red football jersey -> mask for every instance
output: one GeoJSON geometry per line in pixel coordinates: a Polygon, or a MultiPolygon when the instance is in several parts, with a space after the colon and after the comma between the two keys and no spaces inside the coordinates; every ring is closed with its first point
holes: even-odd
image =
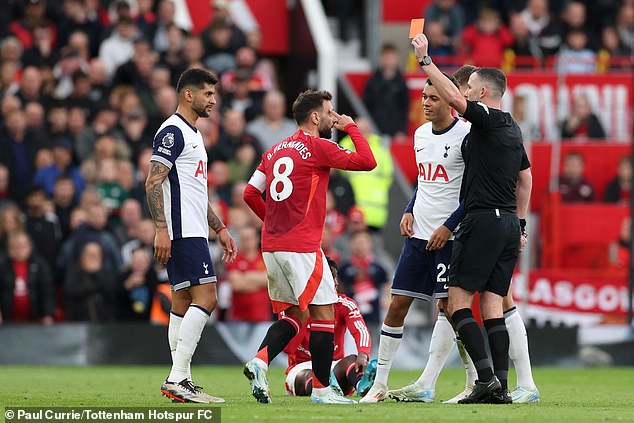
{"type": "MultiPolygon", "coordinates": [[[[371,346],[371,340],[369,331],[355,301],[343,294],[338,294],[338,302],[334,304],[335,318],[334,341],[334,348],[333,361],[341,359],[345,357],[344,346],[344,341],[346,330],[349,330],[355,341],[358,352],[365,352],[369,358],[371,346]]],[[[312,360],[309,348],[310,330],[310,317],[302,327],[299,333],[295,336],[284,350],[288,356],[288,370],[299,363],[312,360]]]]}
{"type": "Polygon", "coordinates": [[[249,183],[259,190],[266,193],[265,214],[262,236],[262,251],[317,252],[320,247],[326,212],[326,194],[328,186],[330,168],[349,170],[371,170],[377,165],[367,142],[355,125],[350,124],[345,128],[355,143],[356,153],[346,149],[331,141],[311,136],[300,130],[288,138],[276,144],[263,154],[262,161],[249,183]]]}

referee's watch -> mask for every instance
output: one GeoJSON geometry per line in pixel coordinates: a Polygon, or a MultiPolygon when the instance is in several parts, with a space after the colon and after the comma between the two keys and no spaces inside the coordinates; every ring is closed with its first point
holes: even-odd
{"type": "Polygon", "coordinates": [[[426,55],[419,61],[419,64],[422,66],[424,66],[432,64],[432,60],[430,56],[426,55]]]}

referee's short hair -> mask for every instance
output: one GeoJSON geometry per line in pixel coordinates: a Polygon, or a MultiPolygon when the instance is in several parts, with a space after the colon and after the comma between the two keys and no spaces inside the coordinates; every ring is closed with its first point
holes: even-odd
{"type": "Polygon", "coordinates": [[[488,86],[494,96],[501,98],[505,92],[507,84],[506,76],[500,69],[494,68],[480,68],[473,72],[476,73],[484,85],[488,86]]]}
{"type": "Polygon", "coordinates": [[[292,106],[293,115],[298,125],[305,123],[308,119],[311,113],[318,110],[321,111],[323,108],[323,101],[328,101],[332,100],[332,94],[325,90],[306,90],[299,94],[292,106]]]}
{"type": "Polygon", "coordinates": [[[198,89],[202,88],[206,84],[215,85],[219,82],[217,76],[211,72],[204,69],[196,68],[191,68],[182,73],[177,83],[177,92],[180,94],[184,89],[193,87],[198,89]]]}

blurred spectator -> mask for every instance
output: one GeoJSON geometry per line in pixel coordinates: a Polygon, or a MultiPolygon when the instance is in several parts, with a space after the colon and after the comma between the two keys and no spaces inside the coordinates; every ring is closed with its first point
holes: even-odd
{"type": "MultiPolygon", "coordinates": [[[[182,56],[181,65],[183,70],[194,67],[204,67],[203,61],[205,53],[203,42],[199,36],[189,35],[185,38],[182,50],[182,56]]],[[[176,74],[180,76],[180,73],[176,74]]]]}
{"type": "Polygon", "coordinates": [[[155,93],[162,88],[171,86],[171,73],[170,68],[166,66],[161,64],[155,64],[152,69],[149,80],[149,84],[152,92],[155,93]]]}
{"type": "Polygon", "coordinates": [[[0,41],[0,62],[5,63],[12,63],[19,67],[24,64],[23,59],[24,49],[22,44],[19,39],[13,36],[7,36],[0,41]]]}
{"type": "Polygon", "coordinates": [[[237,110],[230,109],[225,112],[223,123],[224,132],[220,134],[217,144],[213,147],[209,153],[209,161],[220,160],[228,163],[229,169],[229,178],[231,182],[235,182],[239,180],[246,180],[252,173],[259,162],[263,151],[259,141],[256,137],[245,132],[246,125],[243,114],[237,110]]]}
{"type": "Polygon", "coordinates": [[[38,102],[42,104],[47,103],[49,99],[44,95],[42,93],[42,75],[39,69],[33,66],[28,66],[23,69],[22,78],[19,87],[19,89],[15,94],[21,101],[23,105],[28,101],[38,102]]]}
{"type": "Polygon", "coordinates": [[[622,44],[615,26],[607,26],[602,30],[601,45],[601,49],[598,55],[599,64],[603,59],[606,63],[605,68],[598,70],[604,71],[610,68],[627,68],[631,67],[632,59],[629,57],[630,53],[626,47],[622,44]]]}
{"type": "Polygon", "coordinates": [[[0,163],[0,207],[6,202],[10,200],[10,191],[9,186],[10,174],[9,169],[5,164],[0,163]]]}
{"type": "Polygon", "coordinates": [[[511,32],[502,24],[498,12],[492,9],[485,8],[480,11],[478,19],[475,23],[466,27],[461,36],[463,49],[464,49],[467,57],[467,62],[479,67],[494,67],[498,68],[501,66],[504,50],[512,46],[513,42],[513,38],[511,32]]]}
{"type": "Polygon", "coordinates": [[[144,34],[151,34],[157,21],[157,17],[154,12],[154,0],[137,0],[137,7],[138,7],[135,20],[138,28],[144,34]]]}
{"type": "MultiPolygon", "coordinates": [[[[105,229],[106,227],[108,216],[106,207],[98,203],[94,204],[81,205],[85,208],[86,214],[86,219],[84,223],[80,223],[71,233],[70,237],[63,243],[58,259],[58,266],[65,275],[69,274],[76,260],[80,255],[83,250],[85,245],[89,243],[97,243],[100,248],[100,267],[113,276],[122,269],[122,263],[118,245],[113,235],[105,229]]],[[[100,201],[97,195],[96,201],[100,201]]]]}
{"type": "Polygon", "coordinates": [[[546,57],[556,54],[562,41],[561,30],[560,23],[550,15],[548,0],[528,0],[526,7],[521,13],[525,21],[532,36],[536,38],[538,46],[541,50],[541,56],[546,57]]]}
{"type": "Polygon", "coordinates": [[[92,121],[97,111],[98,106],[91,97],[91,90],[90,79],[87,73],[81,70],[80,70],[73,73],[72,78],[72,88],[69,96],[67,100],[71,108],[76,108],[80,110],[84,116],[85,120],[92,121]]]}
{"type": "Polygon", "coordinates": [[[25,49],[29,49],[33,45],[34,32],[35,28],[42,27],[48,28],[51,34],[51,38],[55,44],[57,32],[55,25],[48,21],[45,15],[46,9],[46,2],[43,0],[28,0],[24,6],[24,18],[13,22],[9,26],[9,30],[18,38],[25,49]]]}
{"type": "Polygon", "coordinates": [[[134,23],[131,19],[121,19],[116,24],[113,33],[101,43],[99,51],[99,57],[104,65],[106,76],[109,80],[115,74],[117,67],[129,60],[134,55],[134,45],[133,41],[136,31],[136,27],[134,23]]]}
{"type": "Polygon", "coordinates": [[[59,25],[58,40],[58,46],[68,45],[72,48],[77,49],[85,60],[98,55],[99,47],[102,37],[106,35],[97,15],[90,7],[90,3],[98,3],[95,1],[91,2],[87,1],[73,0],[66,0],[64,3],[64,15],[59,25]],[[81,34],[83,48],[79,48],[78,34],[81,34]]]}
{"type": "Polygon", "coordinates": [[[523,95],[516,95],[513,99],[512,114],[511,112],[513,118],[520,128],[524,142],[537,141],[541,140],[541,134],[537,123],[534,118],[527,113],[527,97],[523,95]]]}
{"type": "Polygon", "coordinates": [[[571,152],[565,155],[563,166],[563,171],[559,179],[559,189],[561,196],[563,202],[590,202],[594,200],[594,190],[590,183],[585,179],[584,172],[584,160],[581,154],[575,152],[571,152]]]}
{"type": "Polygon", "coordinates": [[[454,46],[450,37],[445,34],[443,24],[439,21],[426,22],[424,30],[429,41],[428,54],[433,57],[444,57],[453,55],[455,52],[454,46]]]}
{"type": "Polygon", "coordinates": [[[367,323],[378,325],[381,321],[381,306],[383,291],[387,285],[388,279],[387,273],[382,265],[376,262],[372,254],[372,236],[367,232],[361,231],[351,235],[350,244],[352,254],[349,261],[344,262],[340,265],[339,276],[346,294],[351,297],[358,303],[360,311],[367,323]]]}
{"type": "MultiPolygon", "coordinates": [[[[148,114],[153,115],[157,113],[157,107],[153,100],[153,94],[150,85],[150,79],[153,68],[158,59],[158,55],[152,51],[151,44],[141,38],[134,41],[134,52],[132,57],[118,68],[113,79],[113,85],[126,85],[132,87],[143,108],[148,114]]],[[[122,113],[126,112],[123,105],[120,109],[122,113]]]]}
{"type": "Polygon", "coordinates": [[[562,128],[561,135],[563,139],[579,140],[596,139],[605,139],[605,133],[601,124],[597,116],[592,111],[587,95],[583,93],[579,93],[574,97],[570,114],[562,124],[562,128]]]}
{"type": "Polygon", "coordinates": [[[121,321],[149,321],[152,302],[159,282],[157,274],[152,265],[153,263],[151,254],[146,249],[138,248],[133,251],[131,260],[128,269],[121,274],[118,279],[117,298],[117,319],[121,321]]]}
{"type": "Polygon", "coordinates": [[[154,100],[158,107],[158,115],[150,118],[147,130],[153,137],[163,121],[175,112],[178,102],[178,96],[176,91],[172,86],[161,88],[154,93],[154,100]]]}
{"type": "Polygon", "coordinates": [[[89,96],[92,101],[96,102],[105,101],[110,93],[110,88],[107,83],[107,77],[104,63],[99,58],[95,58],[90,61],[88,72],[88,77],[90,84],[90,89],[89,96]]]}
{"type": "Polygon", "coordinates": [[[65,137],[69,137],[68,125],[69,123],[69,111],[61,101],[54,101],[49,105],[47,115],[48,134],[50,138],[65,137]]]}
{"type": "Polygon", "coordinates": [[[597,66],[597,59],[596,55],[588,46],[587,34],[582,30],[576,29],[572,29],[565,35],[565,43],[561,48],[557,56],[556,70],[561,73],[566,74],[571,73],[592,73],[596,72],[597,66]]]}
{"type": "Polygon", "coordinates": [[[26,130],[26,120],[24,112],[18,109],[8,113],[5,117],[5,130],[0,133],[0,151],[4,152],[0,156],[0,161],[8,166],[10,171],[10,186],[12,198],[21,203],[24,198],[25,193],[31,184],[33,176],[35,155],[39,145],[32,139],[30,139],[30,135],[26,130]]]}
{"type": "Polygon", "coordinates": [[[342,235],[345,231],[346,227],[345,215],[338,210],[336,200],[334,196],[332,191],[328,190],[326,194],[326,212],[325,223],[330,227],[333,237],[337,238],[342,235]]]}
{"type": "Polygon", "coordinates": [[[383,44],[379,60],[379,67],[368,80],[364,90],[363,100],[380,132],[395,137],[403,137],[407,129],[407,125],[409,98],[409,93],[406,82],[399,69],[399,59],[397,47],[392,44],[383,44]]]}
{"type": "Polygon", "coordinates": [[[630,51],[634,51],[634,2],[627,0],[629,1],[624,1],[617,14],[616,28],[622,44],[630,51]]]}
{"type": "Polygon", "coordinates": [[[245,68],[241,68],[236,70],[234,81],[234,91],[228,93],[224,96],[222,105],[223,111],[229,109],[236,109],[242,112],[247,122],[251,121],[260,115],[262,111],[262,103],[263,91],[251,90],[251,71],[245,68]]]}
{"type": "MultiPolygon", "coordinates": [[[[231,205],[232,193],[232,185],[230,179],[230,171],[227,163],[223,161],[217,160],[212,162],[209,167],[208,177],[213,193],[219,197],[225,205],[231,205]]],[[[214,196],[211,194],[210,198],[214,196]]]]}
{"type": "Polygon", "coordinates": [[[140,152],[144,147],[151,146],[153,141],[153,135],[148,129],[148,121],[145,110],[140,107],[131,109],[121,118],[120,123],[124,133],[126,144],[130,147],[133,161],[137,160],[140,152]]]}
{"type": "Polygon", "coordinates": [[[33,102],[29,102],[25,104],[24,110],[26,125],[26,131],[32,135],[32,139],[35,141],[36,145],[45,145],[48,141],[48,136],[46,128],[45,115],[44,107],[39,103],[33,102]]]}
{"type": "Polygon", "coordinates": [[[292,120],[285,116],[286,108],[286,100],[283,94],[278,91],[273,90],[266,93],[263,100],[262,116],[253,120],[248,124],[246,129],[248,133],[255,135],[261,142],[263,150],[267,150],[277,143],[293,134],[297,128],[297,124],[292,120]]]}
{"type": "Polygon", "coordinates": [[[33,29],[33,42],[30,48],[25,50],[21,57],[22,64],[25,66],[33,66],[38,67],[47,66],[52,68],[55,64],[59,56],[58,52],[54,49],[51,31],[48,27],[40,26],[33,29]]]}
{"type": "MultiPolygon", "coordinates": [[[[368,142],[377,162],[377,166],[369,172],[343,172],[349,180],[354,192],[355,203],[363,212],[368,228],[373,231],[381,230],[387,222],[388,214],[389,191],[393,181],[394,169],[390,150],[384,146],[381,137],[373,132],[369,120],[360,116],[356,121],[358,127],[368,142]]],[[[346,136],[339,144],[344,148],[354,151],[354,145],[350,137],[346,136]]]]}
{"type": "Polygon", "coordinates": [[[54,186],[53,197],[54,211],[58,218],[62,235],[62,239],[66,239],[70,233],[71,229],[71,214],[76,204],[76,196],[75,187],[72,178],[66,175],[61,175],[56,181],[54,186]]]}
{"type": "Polygon", "coordinates": [[[174,24],[175,6],[173,0],[160,0],[157,9],[156,22],[152,26],[150,31],[145,34],[149,36],[148,39],[151,41],[154,51],[161,53],[167,50],[169,44],[168,41],[168,28],[174,24]]]}
{"type": "Polygon", "coordinates": [[[128,235],[134,233],[134,237],[121,246],[121,256],[124,267],[128,267],[131,263],[133,252],[138,249],[144,249],[153,256],[153,245],[155,233],[155,228],[152,219],[142,219],[137,223],[135,228],[132,227],[129,222],[127,227],[128,231],[128,235]]]}
{"type": "Polygon", "coordinates": [[[353,188],[348,179],[337,169],[331,169],[329,182],[328,185],[328,189],[332,194],[336,209],[343,215],[347,215],[351,207],[355,206],[355,196],[353,188]]]}
{"type": "Polygon", "coordinates": [[[16,62],[2,61],[0,59],[0,95],[3,96],[3,99],[10,98],[16,98],[12,96],[17,90],[16,76],[18,72],[18,65],[16,62]]]}
{"type": "MultiPolygon", "coordinates": [[[[232,188],[232,201],[228,213],[229,218],[227,224],[228,225],[233,237],[235,230],[238,230],[245,226],[252,226],[260,229],[262,222],[246,203],[243,198],[244,189],[247,187],[247,181],[237,181],[232,188]]],[[[240,236],[236,232],[235,237],[240,236]]]]}
{"type": "Polygon", "coordinates": [[[53,165],[40,170],[34,175],[34,183],[41,186],[50,198],[53,194],[53,190],[56,179],[65,174],[71,177],[75,186],[76,198],[78,199],[82,192],[85,186],[85,181],[79,170],[72,162],[72,142],[67,138],[58,138],[55,142],[53,148],[53,155],[54,161],[53,165]]]}
{"type": "Polygon", "coordinates": [[[152,147],[149,146],[141,150],[136,163],[135,183],[130,191],[130,197],[136,199],[141,204],[143,216],[148,217],[150,216],[146,198],[145,184],[149,171],[150,163],[150,159],[152,155],[152,147]]]}
{"type": "Polygon", "coordinates": [[[444,33],[450,39],[451,43],[455,48],[459,43],[460,35],[464,29],[465,21],[464,12],[461,6],[454,0],[434,0],[433,3],[428,6],[424,12],[427,25],[431,22],[439,22],[442,24],[444,33]]]}
{"type": "Polygon", "coordinates": [[[251,226],[244,226],[239,232],[238,254],[234,262],[227,265],[227,278],[231,285],[232,291],[232,304],[227,320],[235,320],[253,322],[272,321],[271,303],[268,294],[268,282],[266,270],[259,244],[260,238],[257,229],[251,226]]]}
{"type": "Polygon", "coordinates": [[[322,237],[321,247],[325,255],[333,260],[338,263],[340,259],[339,254],[336,248],[335,243],[335,238],[333,234],[329,224],[324,224],[324,231],[322,237]]]}
{"type": "MultiPolygon", "coordinates": [[[[120,224],[113,229],[113,233],[117,241],[118,245],[122,246],[129,241],[137,238],[139,231],[139,224],[143,218],[141,205],[138,200],[131,198],[127,198],[122,204],[120,212],[120,224]]],[[[125,261],[123,257],[123,251],[122,254],[122,259],[125,261]]]]}
{"type": "MultiPolygon", "coordinates": [[[[246,38],[244,32],[236,26],[232,18],[231,11],[229,7],[229,1],[225,0],[211,0],[213,9],[213,19],[209,26],[201,33],[201,37],[205,45],[206,56],[213,54],[214,50],[220,45],[226,45],[233,56],[239,47],[246,45],[246,38]],[[223,31],[216,32],[220,27],[223,31]]],[[[221,71],[211,67],[221,73],[221,71]]]]}
{"type": "Polygon", "coordinates": [[[97,242],[87,242],[80,251],[79,259],[72,267],[64,282],[64,302],[68,320],[73,321],[105,322],[113,320],[115,313],[115,282],[112,270],[104,269],[102,247],[97,242]]]}
{"type": "Polygon", "coordinates": [[[617,174],[615,178],[606,185],[604,196],[604,202],[617,203],[629,204],[632,192],[632,166],[631,157],[627,156],[624,156],[620,158],[617,169],[617,174]]]}
{"type": "Polygon", "coordinates": [[[8,257],[0,257],[0,322],[14,323],[33,322],[39,321],[44,324],[52,324],[55,305],[55,291],[49,266],[45,261],[33,252],[32,244],[28,235],[22,231],[15,231],[10,234],[8,240],[8,257]]]}
{"type": "MultiPolygon", "coordinates": [[[[90,126],[86,127],[75,137],[74,154],[80,162],[84,162],[95,154],[95,146],[99,138],[104,137],[108,137],[119,136],[119,132],[116,128],[119,122],[119,117],[117,112],[111,107],[103,107],[98,110],[95,117],[90,126]]],[[[114,142],[116,146],[116,140],[114,142]]]]}
{"type": "Polygon", "coordinates": [[[13,203],[7,203],[0,208],[0,258],[6,255],[8,244],[8,237],[12,232],[23,231],[25,230],[25,219],[19,207],[13,203]]]}
{"type": "Polygon", "coordinates": [[[587,11],[586,6],[581,0],[572,0],[566,4],[562,13],[562,31],[565,39],[571,31],[580,31],[586,34],[588,48],[594,51],[598,50],[599,46],[599,40],[597,35],[587,23],[587,11]]]}
{"type": "Polygon", "coordinates": [[[103,204],[109,209],[110,219],[110,223],[117,222],[120,213],[120,209],[123,202],[128,196],[128,192],[118,183],[118,164],[115,159],[109,158],[100,161],[98,165],[98,174],[96,188],[103,204]]]}
{"type": "Polygon", "coordinates": [[[213,69],[220,75],[226,71],[235,67],[235,54],[240,47],[246,45],[246,41],[242,32],[237,28],[223,19],[215,18],[208,27],[201,34],[205,52],[204,63],[207,67],[213,69]]]}
{"type": "Polygon", "coordinates": [[[50,269],[54,269],[56,265],[57,257],[62,236],[61,228],[59,224],[59,220],[55,212],[54,206],[51,201],[47,199],[42,188],[37,186],[30,189],[26,198],[26,229],[32,241],[35,250],[48,264],[50,269]]]}
{"type": "MultiPolygon", "coordinates": [[[[509,22],[510,30],[514,41],[511,47],[515,55],[521,58],[532,57],[537,59],[541,59],[541,51],[534,36],[530,33],[529,28],[525,20],[525,15],[518,13],[513,13],[510,17],[509,22]]],[[[533,63],[527,63],[523,60],[515,60],[515,68],[532,67],[533,63]]]]}
{"type": "MultiPolygon", "coordinates": [[[[159,63],[170,70],[171,80],[171,85],[176,86],[178,77],[185,69],[185,64],[183,63],[184,53],[185,35],[183,31],[175,25],[171,25],[167,27],[166,37],[167,45],[165,50],[160,54],[159,63]]],[[[203,53],[199,54],[202,58],[203,53]]]]}
{"type": "Polygon", "coordinates": [[[226,71],[221,78],[221,85],[224,92],[232,92],[235,88],[234,83],[236,70],[242,69],[246,69],[250,72],[251,76],[249,83],[250,89],[254,91],[268,91],[274,89],[275,73],[274,68],[265,65],[266,62],[258,62],[257,52],[252,47],[244,46],[238,49],[236,53],[236,68],[226,71]]]}
{"type": "Polygon", "coordinates": [[[75,81],[73,76],[77,73],[87,73],[89,68],[88,64],[80,56],[79,52],[69,47],[64,47],[61,51],[60,59],[53,69],[53,73],[56,83],[55,89],[53,94],[56,99],[65,99],[69,97],[73,91],[75,81]]]}

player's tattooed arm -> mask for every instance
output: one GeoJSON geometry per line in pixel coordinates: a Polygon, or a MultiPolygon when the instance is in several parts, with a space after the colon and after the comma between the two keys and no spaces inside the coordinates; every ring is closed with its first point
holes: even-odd
{"type": "Polygon", "coordinates": [[[208,222],[209,227],[216,232],[220,231],[225,225],[224,224],[221,219],[217,216],[213,210],[211,203],[208,202],[207,216],[208,222]]]}
{"type": "Polygon", "coordinates": [[[169,172],[169,168],[161,163],[152,160],[146,183],[146,197],[150,213],[156,225],[157,229],[167,228],[167,226],[164,209],[164,201],[162,184],[169,172]]]}

